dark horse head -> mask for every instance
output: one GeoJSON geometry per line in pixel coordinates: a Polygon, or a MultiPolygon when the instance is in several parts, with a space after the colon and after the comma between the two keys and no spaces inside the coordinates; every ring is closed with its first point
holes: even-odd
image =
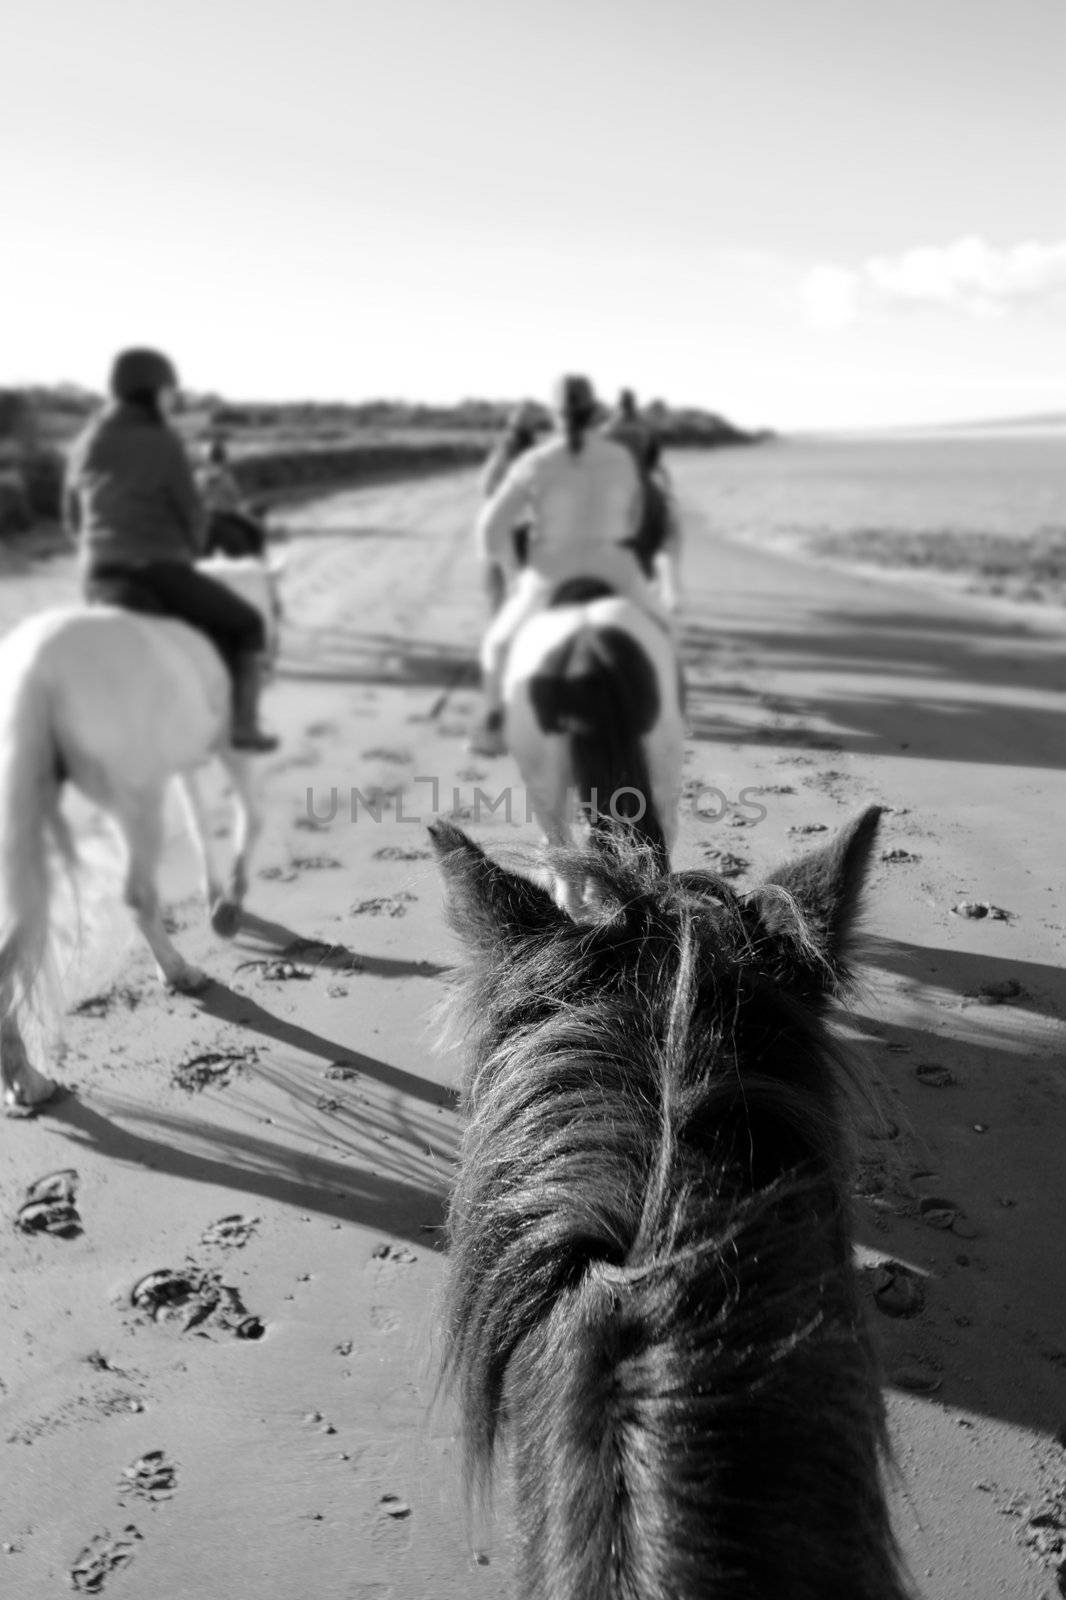
{"type": "Polygon", "coordinates": [[[906,1595],[881,1480],[885,1439],[883,1403],[852,1264],[848,1176],[854,1081],[826,1014],[847,978],[850,942],[879,813],[871,808],[830,846],[783,869],[745,896],[708,873],[667,874],[657,854],[623,835],[592,850],[579,866],[596,885],[601,920],[575,925],[536,885],[496,864],[452,825],[434,827],[453,924],[468,948],[464,995],[470,1050],[463,1085],[468,1124],[450,1216],[451,1263],[445,1303],[445,1374],[460,1398],[469,1487],[487,1486],[498,1435],[506,1436],[515,1469],[522,1600],[895,1600],[906,1595]]]}

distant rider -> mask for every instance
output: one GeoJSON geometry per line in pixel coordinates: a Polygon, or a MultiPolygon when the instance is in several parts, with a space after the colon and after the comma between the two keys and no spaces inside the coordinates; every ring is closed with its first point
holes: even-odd
{"type": "Polygon", "coordinates": [[[624,445],[630,451],[641,474],[649,473],[658,464],[659,452],[657,435],[647,422],[641,417],[633,390],[624,388],[620,391],[616,408],[607,419],[602,429],[603,436],[624,445]]]}
{"type": "Polygon", "coordinates": [[[205,515],[181,439],[166,420],[179,386],[175,367],[164,354],[136,347],[117,356],[110,378],[111,402],[89,424],[70,449],[64,493],[64,518],[80,549],[85,596],[88,600],[178,618],[202,630],[218,648],[233,677],[232,741],[236,748],[271,751],[278,743],[259,729],[257,715],[261,662],[266,643],[264,621],[253,606],[195,568],[204,546],[205,515]]]}
{"type": "Polygon", "coordinates": [[[217,436],[210,441],[203,466],[196,473],[196,484],[208,516],[206,543],[208,552],[217,550],[231,556],[263,556],[265,548],[265,536],[262,526],[246,512],[240,487],[230,464],[224,439],[217,436]]]}
{"type": "MultiPolygon", "coordinates": [[[[527,401],[523,401],[512,412],[502,435],[493,447],[482,471],[480,486],[483,499],[489,499],[500,486],[513,463],[536,444],[540,433],[540,416],[537,408],[527,401]]],[[[491,616],[495,615],[502,605],[506,590],[506,572],[500,564],[490,563],[486,565],[485,582],[491,616]]],[[[528,540],[528,525],[521,525],[512,530],[518,565],[524,565],[528,540]]]]}
{"type": "Polygon", "coordinates": [[[570,375],[558,383],[553,408],[556,430],[551,438],[517,459],[478,519],[476,535],[482,560],[515,570],[512,530],[523,523],[529,523],[528,564],[517,573],[512,594],[490,625],[483,642],[481,656],[485,701],[483,720],[471,740],[471,749],[488,756],[503,753],[503,682],[508,648],[521,625],[546,603],[562,583],[578,577],[600,578],[614,591],[655,614],[660,608],[628,542],[635,537],[643,511],[640,478],[628,450],[593,430],[600,410],[590,381],[582,375],[570,375]]]}
{"type": "Polygon", "coordinates": [[[634,392],[626,387],[620,391],[616,408],[602,428],[603,435],[625,446],[631,453],[639,471],[644,492],[644,515],[632,546],[645,574],[657,580],[660,596],[667,609],[672,612],[677,609],[680,585],[679,566],[681,539],[680,521],[668,474],[662,462],[662,443],[658,431],[640,412],[634,392]]]}

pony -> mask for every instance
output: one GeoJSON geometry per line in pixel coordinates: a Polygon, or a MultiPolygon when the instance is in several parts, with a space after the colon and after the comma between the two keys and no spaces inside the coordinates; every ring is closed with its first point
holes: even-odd
{"type": "Polygon", "coordinates": [[[515,1490],[519,1600],[899,1600],[910,1593],[891,1529],[883,1481],[888,1455],[883,1398],[852,1259],[848,1161],[864,1085],[829,1026],[829,1009],[850,978],[854,924],[880,817],[866,810],[828,846],[779,870],[746,895],[708,872],[666,872],[655,850],[617,830],[581,853],[580,871],[599,884],[599,920],[575,924],[538,885],[496,863],[451,823],[432,825],[450,920],[467,951],[459,998],[469,1037],[460,1093],[467,1120],[448,1221],[450,1258],[442,1305],[444,1385],[458,1395],[468,1495],[489,1489],[499,1440],[509,1443],[515,1490]]]}
{"type": "MultiPolygon", "coordinates": [[[[23,1025],[43,1010],[50,922],[49,843],[73,863],[74,843],[59,806],[63,785],[69,783],[106,811],[117,824],[126,848],[125,897],[167,987],[190,994],[202,989],[208,978],[179,954],[164,927],[155,876],[163,844],[164,794],[171,779],[177,777],[200,860],[202,885],[215,933],[228,938],[237,932],[248,882],[250,853],[261,826],[249,758],[229,745],[230,683],[225,663],[205,635],[185,622],[101,605],[69,605],[29,616],[0,641],[0,1080],[6,1109],[30,1111],[53,1096],[57,1085],[30,1062],[23,1025]],[[231,782],[234,818],[234,856],[227,878],[220,877],[209,841],[198,771],[212,757],[219,759],[231,782]]],[[[271,656],[277,645],[276,567],[251,558],[236,561],[214,558],[199,565],[262,610],[271,656]]]]}
{"type": "MultiPolygon", "coordinates": [[[[529,807],[550,847],[568,844],[576,817],[584,816],[595,830],[623,820],[666,861],[677,831],[684,747],[681,676],[673,642],[667,624],[597,580],[581,578],[561,585],[546,609],[535,614],[519,630],[510,649],[504,680],[505,736],[526,788],[529,807]]],[[[560,906],[575,914],[581,902],[584,884],[561,872],[555,883],[560,906]]]]}

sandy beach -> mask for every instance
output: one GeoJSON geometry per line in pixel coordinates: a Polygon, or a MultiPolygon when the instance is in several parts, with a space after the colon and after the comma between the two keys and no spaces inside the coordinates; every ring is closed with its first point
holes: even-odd
{"type": "MultiPolygon", "coordinates": [[[[290,512],[283,652],[265,714],[284,742],[261,766],[267,819],[244,927],[232,945],[214,939],[193,893],[193,860],[175,808],[164,882],[180,948],[214,980],[197,1000],[163,994],[115,893],[120,864],[106,831],[83,805],[70,806],[87,865],[80,884],[81,952],[67,974],[67,1049],[57,1074],[74,1092],[33,1121],[1,1121],[4,1315],[0,1336],[0,1591],[14,1600],[41,1600],[74,1587],[118,1600],[445,1600],[512,1595],[507,1493],[493,1521],[469,1525],[458,1490],[455,1412],[436,1395],[435,1299],[446,1267],[440,1233],[459,1132],[453,1093],[459,1058],[438,1042],[452,946],[423,824],[452,813],[489,849],[535,844],[511,761],[472,760],[462,738],[477,701],[473,658],[484,606],[469,542],[476,480],[464,473],[342,494],[290,512]],[[34,1181],[68,1167],[80,1229],[65,1237],[16,1231],[13,1219],[34,1181]]],[[[678,865],[712,864],[745,885],[873,802],[885,806],[883,853],[869,895],[870,965],[845,1029],[885,1098],[887,1117],[863,1136],[857,1245],[889,1386],[896,1524],[924,1600],[1044,1600],[1066,1586],[1066,1254],[1062,1247],[1066,1089],[1066,891],[1062,878],[1066,704],[1061,621],[721,538],[714,515],[715,456],[678,463],[686,529],[684,647],[692,727],[678,865]]],[[[0,628],[72,591],[73,566],[63,559],[0,574],[0,628]]]]}

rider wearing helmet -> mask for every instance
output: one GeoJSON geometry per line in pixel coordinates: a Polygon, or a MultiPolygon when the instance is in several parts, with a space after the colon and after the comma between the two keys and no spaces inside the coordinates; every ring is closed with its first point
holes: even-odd
{"type": "Polygon", "coordinates": [[[636,535],[642,513],[642,491],[638,473],[628,450],[593,430],[600,409],[590,381],[582,375],[567,375],[557,384],[553,408],[556,431],[550,439],[519,457],[481,513],[475,530],[482,559],[515,570],[512,529],[523,522],[529,525],[527,565],[518,572],[512,595],[493,620],[484,638],[481,655],[485,700],[484,719],[471,740],[471,749],[487,755],[503,753],[503,680],[508,648],[519,627],[564,584],[575,578],[599,578],[617,593],[655,613],[658,605],[631,549],[624,545],[636,535]]]}
{"type": "Polygon", "coordinates": [[[265,646],[265,627],[259,611],[228,589],[195,569],[204,545],[205,515],[182,442],[167,420],[167,411],[178,386],[176,370],[165,354],[137,347],[120,353],[109,376],[112,400],[75,441],[68,462],[64,494],[65,521],[79,543],[86,599],[179,618],[206,632],[225,660],[233,679],[232,743],[239,748],[266,752],[278,743],[259,729],[257,717],[260,662],[265,646]]]}
{"type": "Polygon", "coordinates": [[[658,441],[654,432],[640,415],[634,393],[631,389],[625,388],[620,391],[615,411],[609,416],[602,430],[604,436],[626,446],[630,451],[639,470],[643,474],[652,470],[657,463],[659,454],[658,441]]]}

